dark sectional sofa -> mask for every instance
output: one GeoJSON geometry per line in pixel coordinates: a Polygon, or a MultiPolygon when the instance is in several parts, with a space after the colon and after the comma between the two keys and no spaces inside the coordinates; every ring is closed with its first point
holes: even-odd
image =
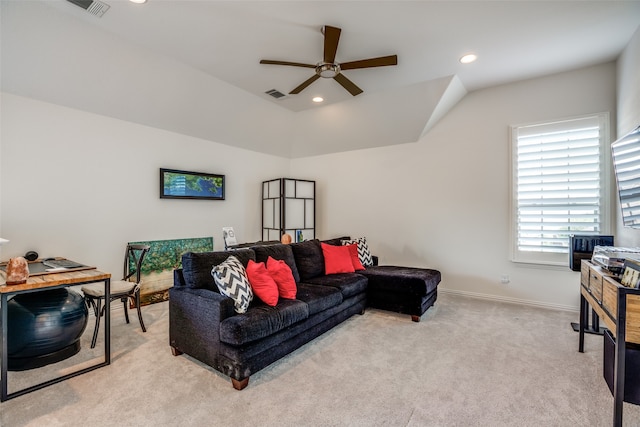
{"type": "MultiPolygon", "coordinates": [[[[258,246],[223,252],[187,253],[182,256],[182,269],[174,270],[174,286],[169,290],[170,326],[170,345],[174,355],[187,354],[230,377],[235,388],[240,390],[247,386],[250,375],[265,367],[327,331],[355,314],[363,314],[367,305],[410,314],[415,321],[436,301],[440,273],[436,270],[381,266],[374,266],[358,272],[326,275],[322,249],[318,240],[287,245],[281,244],[258,246]],[[211,274],[212,266],[220,264],[232,255],[239,259],[245,267],[249,261],[266,262],[269,256],[284,261],[290,267],[297,286],[297,299],[279,299],[277,306],[268,306],[255,297],[246,313],[238,314],[234,311],[233,300],[220,294],[211,274]]],[[[330,244],[340,245],[340,238],[324,241],[330,244]]]]}

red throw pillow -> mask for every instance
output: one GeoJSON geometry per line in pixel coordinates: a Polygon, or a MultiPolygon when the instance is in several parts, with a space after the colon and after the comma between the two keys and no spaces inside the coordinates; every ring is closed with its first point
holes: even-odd
{"type": "Polygon", "coordinates": [[[359,258],[358,252],[358,248],[357,243],[353,243],[355,244],[346,245],[346,246],[349,250],[353,267],[355,271],[361,270],[365,270],[365,268],[362,264],[359,258]]]}
{"type": "Polygon", "coordinates": [[[256,295],[265,303],[270,306],[275,306],[278,301],[278,286],[267,270],[265,263],[257,263],[252,260],[249,260],[246,271],[249,283],[255,295],[256,295]]]}
{"type": "Polygon", "coordinates": [[[277,285],[279,296],[286,299],[295,299],[297,292],[297,286],[290,267],[282,260],[276,260],[270,256],[269,256],[266,263],[267,270],[277,285]]]}
{"type": "Polygon", "coordinates": [[[351,258],[350,249],[346,246],[337,246],[321,243],[323,253],[325,262],[325,275],[341,273],[351,273],[355,272],[354,266],[351,258]]]}

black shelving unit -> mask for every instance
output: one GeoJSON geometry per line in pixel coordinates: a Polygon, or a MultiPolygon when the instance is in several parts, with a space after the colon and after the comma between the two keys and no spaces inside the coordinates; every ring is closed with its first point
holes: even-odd
{"type": "Polygon", "coordinates": [[[262,241],[280,240],[283,234],[290,234],[294,242],[315,239],[315,196],[316,192],[315,181],[287,178],[279,178],[262,182],[262,241]]]}

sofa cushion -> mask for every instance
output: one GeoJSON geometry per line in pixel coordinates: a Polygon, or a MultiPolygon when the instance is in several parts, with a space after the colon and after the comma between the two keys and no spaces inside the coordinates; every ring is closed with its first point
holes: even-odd
{"type": "Polygon", "coordinates": [[[344,299],[363,292],[367,289],[368,282],[366,277],[356,273],[344,273],[318,277],[310,279],[304,282],[316,286],[331,286],[340,290],[344,299]]]}
{"type": "Polygon", "coordinates": [[[292,249],[299,275],[299,281],[305,281],[309,279],[323,275],[325,270],[324,258],[319,240],[316,239],[308,241],[302,242],[289,245],[292,249]]]}
{"type": "Polygon", "coordinates": [[[320,242],[336,246],[341,246],[342,244],[342,240],[350,240],[350,237],[348,236],[345,236],[336,238],[331,239],[323,240],[320,242]]]}
{"type": "Polygon", "coordinates": [[[348,245],[356,243],[358,246],[358,252],[359,258],[363,266],[366,267],[374,265],[371,253],[367,244],[365,236],[360,238],[346,240],[342,240],[342,245],[348,245]]]}
{"type": "Polygon", "coordinates": [[[276,260],[283,260],[289,267],[294,278],[295,282],[299,282],[300,278],[291,246],[283,244],[274,244],[276,245],[262,246],[257,246],[252,249],[255,251],[255,260],[259,262],[267,262],[268,258],[271,257],[276,260]]]}
{"type": "Polygon", "coordinates": [[[254,294],[267,305],[274,306],[277,304],[279,296],[278,287],[275,281],[270,274],[266,267],[265,263],[261,262],[257,263],[250,259],[246,269],[248,281],[254,294]]]}
{"type": "Polygon", "coordinates": [[[303,301],[308,305],[309,315],[312,315],[338,305],[343,301],[342,293],[339,288],[328,286],[320,286],[303,283],[299,283],[298,286],[297,299],[303,301]]]}
{"type": "Polygon", "coordinates": [[[220,293],[234,300],[234,308],[237,313],[245,313],[247,310],[253,298],[253,293],[246,275],[246,270],[240,261],[234,256],[229,256],[225,261],[213,267],[211,273],[218,288],[220,293]]]}
{"type": "Polygon", "coordinates": [[[276,260],[270,256],[269,256],[266,263],[267,270],[276,283],[278,293],[281,298],[294,299],[296,298],[297,290],[297,286],[291,270],[284,260],[276,260]]]}
{"type": "Polygon", "coordinates": [[[309,315],[308,305],[302,301],[294,300],[281,299],[275,307],[264,305],[251,307],[246,313],[228,318],[221,322],[220,327],[220,340],[228,344],[239,346],[271,335],[300,321],[307,319],[309,315]]]}
{"type": "Polygon", "coordinates": [[[346,246],[335,246],[321,243],[321,247],[325,262],[325,274],[327,275],[341,273],[351,273],[355,272],[349,248],[346,246]]]}
{"type": "Polygon", "coordinates": [[[233,255],[241,262],[243,266],[247,265],[250,259],[255,260],[255,253],[250,249],[243,249],[230,252],[217,251],[215,252],[186,252],[182,257],[183,274],[185,286],[189,288],[203,288],[218,292],[218,288],[211,274],[212,267],[221,263],[226,260],[229,256],[233,255]]]}
{"type": "Polygon", "coordinates": [[[436,290],[441,280],[441,274],[439,270],[397,266],[373,266],[360,273],[369,279],[369,288],[373,291],[381,291],[425,296],[436,290]]]}

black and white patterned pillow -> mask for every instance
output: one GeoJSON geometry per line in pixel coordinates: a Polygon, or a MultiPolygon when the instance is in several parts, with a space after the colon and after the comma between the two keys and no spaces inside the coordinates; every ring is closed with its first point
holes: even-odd
{"type": "Polygon", "coordinates": [[[373,266],[373,261],[372,256],[367,244],[365,236],[360,238],[347,240],[341,240],[342,245],[348,245],[352,244],[357,243],[358,255],[360,261],[364,267],[373,266]]]}
{"type": "Polygon", "coordinates": [[[234,256],[229,256],[225,261],[220,264],[213,267],[211,273],[216,284],[221,294],[234,299],[234,308],[237,313],[241,314],[246,312],[253,297],[253,292],[251,288],[247,277],[245,268],[239,260],[234,256]]]}

